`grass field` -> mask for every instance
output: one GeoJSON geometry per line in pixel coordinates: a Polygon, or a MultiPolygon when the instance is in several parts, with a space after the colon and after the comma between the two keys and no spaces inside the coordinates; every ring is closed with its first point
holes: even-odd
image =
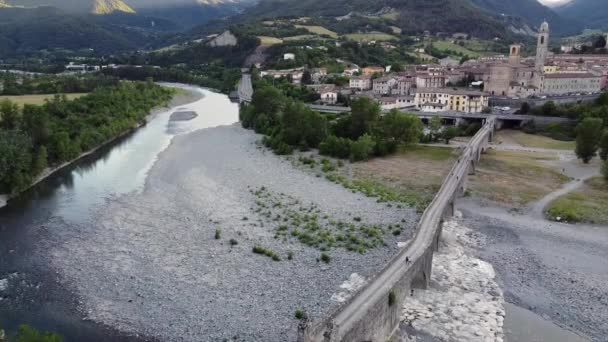
{"type": "Polygon", "coordinates": [[[451,41],[441,40],[439,41],[435,41],[433,42],[433,46],[438,49],[444,51],[449,50],[467,55],[470,57],[478,57],[482,54],[468,49],[457,44],[452,43],[451,41]]]}
{"type": "Polygon", "coordinates": [[[469,178],[469,193],[476,197],[494,202],[498,204],[513,208],[520,208],[532,202],[557,189],[569,180],[569,178],[555,170],[545,162],[559,158],[554,154],[519,152],[512,152],[489,150],[481,159],[475,174],[469,178]]]}
{"type": "Polygon", "coordinates": [[[366,191],[373,189],[379,193],[385,194],[389,198],[398,198],[402,201],[421,210],[428,205],[440,187],[445,177],[457,158],[457,152],[453,149],[449,148],[422,146],[408,146],[400,149],[396,154],[381,158],[375,158],[367,162],[348,164],[342,172],[345,177],[350,178],[351,182],[366,191]]]}
{"type": "Polygon", "coordinates": [[[570,222],[577,222],[606,225],[608,224],[608,183],[603,179],[599,177],[595,177],[586,181],[584,186],[578,190],[557,199],[548,206],[545,213],[549,219],[570,222]]]}
{"type": "Polygon", "coordinates": [[[389,12],[381,15],[381,19],[382,18],[395,21],[396,20],[398,19],[400,12],[395,10],[392,10],[389,12]]]}
{"type": "Polygon", "coordinates": [[[321,26],[315,26],[299,25],[295,25],[295,27],[299,28],[303,28],[314,34],[321,35],[327,35],[331,37],[332,38],[338,38],[338,34],[321,26]]]}
{"type": "Polygon", "coordinates": [[[314,35],[297,35],[299,36],[295,36],[285,37],[281,39],[284,41],[292,41],[305,40],[316,39],[320,39],[318,36],[314,35]]]}
{"type": "Polygon", "coordinates": [[[515,130],[503,130],[498,132],[496,137],[496,141],[501,141],[504,143],[514,143],[525,147],[549,149],[562,150],[574,150],[575,146],[575,141],[562,141],[543,136],[530,134],[515,130]]]}
{"type": "Polygon", "coordinates": [[[270,46],[278,44],[280,44],[284,41],[283,40],[278,38],[266,36],[260,36],[256,37],[259,38],[262,46],[270,46]]]}
{"type": "MultiPolygon", "coordinates": [[[[7,99],[17,104],[21,107],[25,104],[38,105],[42,105],[46,99],[52,99],[56,94],[45,94],[41,95],[32,95],[10,96],[0,96],[0,102],[7,99]]],[[[65,94],[69,101],[87,94],[86,93],[75,93],[71,94],[65,94]]]]}
{"type": "Polygon", "coordinates": [[[396,26],[391,26],[391,28],[394,34],[399,35],[402,33],[402,29],[396,26]]]}
{"type": "Polygon", "coordinates": [[[359,42],[379,41],[383,41],[398,40],[395,36],[388,34],[380,32],[372,32],[368,33],[356,33],[344,35],[347,39],[359,42]]]}

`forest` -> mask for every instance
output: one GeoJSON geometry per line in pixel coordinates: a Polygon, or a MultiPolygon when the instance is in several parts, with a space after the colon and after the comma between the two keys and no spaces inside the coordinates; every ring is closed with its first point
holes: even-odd
{"type": "Polygon", "coordinates": [[[142,124],[150,110],[157,106],[166,104],[172,97],[174,91],[157,85],[151,82],[121,82],[116,85],[98,88],[88,95],[70,101],[64,96],[58,95],[41,106],[25,105],[21,110],[17,105],[6,100],[0,103],[0,193],[15,193],[27,188],[47,167],[52,167],[77,158],[82,153],[91,150],[142,124]]]}

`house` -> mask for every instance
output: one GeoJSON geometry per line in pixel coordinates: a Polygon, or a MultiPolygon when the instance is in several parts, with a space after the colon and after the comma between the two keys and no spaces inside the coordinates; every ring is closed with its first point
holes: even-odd
{"type": "Polygon", "coordinates": [[[295,54],[293,53],[285,53],[283,57],[284,60],[295,60],[295,54]]]}
{"type": "Polygon", "coordinates": [[[449,110],[470,113],[481,113],[488,105],[489,94],[475,90],[454,88],[443,88],[439,89],[433,88],[427,88],[425,89],[417,89],[415,97],[415,103],[416,107],[424,111],[428,109],[434,111],[449,110]]]}
{"type": "Polygon", "coordinates": [[[349,88],[353,89],[357,89],[361,91],[366,90],[368,90],[372,88],[372,81],[370,77],[362,76],[354,76],[350,78],[349,84],[349,88]]]}
{"type": "Polygon", "coordinates": [[[363,76],[371,77],[372,76],[375,74],[378,74],[383,75],[385,71],[385,69],[384,67],[376,66],[370,66],[362,69],[362,72],[363,76]]]}
{"type": "Polygon", "coordinates": [[[323,87],[318,90],[318,94],[320,95],[320,101],[325,104],[333,104],[337,103],[338,93],[335,88],[336,87],[330,86],[326,86],[324,87],[323,87]]]}
{"type": "Polygon", "coordinates": [[[325,78],[327,75],[327,68],[315,68],[310,71],[311,75],[312,82],[315,83],[320,83],[324,77],[325,78]]]}
{"type": "Polygon", "coordinates": [[[379,78],[373,80],[373,93],[377,95],[388,95],[392,93],[392,89],[396,86],[398,82],[396,78],[391,76],[387,76],[379,78]]]}
{"type": "Polygon", "coordinates": [[[378,99],[380,105],[382,110],[400,109],[407,108],[415,108],[415,97],[411,96],[398,96],[396,97],[382,97],[378,99]]]}

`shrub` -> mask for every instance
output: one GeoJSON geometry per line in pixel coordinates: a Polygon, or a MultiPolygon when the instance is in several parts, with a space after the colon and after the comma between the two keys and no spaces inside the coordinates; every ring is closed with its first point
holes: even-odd
{"type": "Polygon", "coordinates": [[[351,160],[358,161],[367,160],[374,150],[375,144],[372,138],[367,134],[362,135],[357,141],[351,144],[351,160]]]}
{"type": "Polygon", "coordinates": [[[324,140],[324,141],[320,143],[319,148],[319,152],[323,155],[327,155],[339,158],[348,158],[351,153],[351,140],[345,138],[341,138],[331,135],[324,140]]]}
{"type": "Polygon", "coordinates": [[[288,260],[293,260],[294,253],[291,251],[289,251],[288,254],[288,260]]]}
{"type": "Polygon", "coordinates": [[[230,242],[229,240],[231,246],[233,246],[238,245],[238,241],[236,239],[232,238],[231,240],[230,238],[230,242]]]}
{"type": "Polygon", "coordinates": [[[253,253],[263,255],[268,257],[275,261],[279,261],[281,260],[279,256],[273,251],[260,246],[257,246],[257,245],[253,247],[253,253]]]}
{"type": "Polygon", "coordinates": [[[220,229],[216,229],[215,232],[215,239],[218,240],[221,238],[221,231],[220,229]]]}
{"type": "Polygon", "coordinates": [[[389,293],[388,298],[388,302],[389,306],[393,306],[396,302],[396,295],[394,291],[392,289],[389,293]]]}
{"type": "Polygon", "coordinates": [[[301,320],[305,318],[306,316],[305,312],[303,310],[299,309],[295,311],[295,318],[299,320],[301,320]]]}
{"type": "Polygon", "coordinates": [[[330,263],[331,259],[331,258],[328,254],[324,253],[322,253],[320,258],[321,260],[322,261],[327,264],[330,263]]]}

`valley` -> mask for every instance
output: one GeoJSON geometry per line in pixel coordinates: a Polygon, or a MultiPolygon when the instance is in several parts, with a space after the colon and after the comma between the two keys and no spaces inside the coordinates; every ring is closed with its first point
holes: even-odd
{"type": "Polygon", "coordinates": [[[258,0],[0,0],[0,342],[141,341],[399,341],[486,342],[575,341],[600,342],[608,333],[608,253],[608,33],[602,19],[608,7],[590,0],[556,3],[533,0],[384,0],[380,1],[258,0]]]}

